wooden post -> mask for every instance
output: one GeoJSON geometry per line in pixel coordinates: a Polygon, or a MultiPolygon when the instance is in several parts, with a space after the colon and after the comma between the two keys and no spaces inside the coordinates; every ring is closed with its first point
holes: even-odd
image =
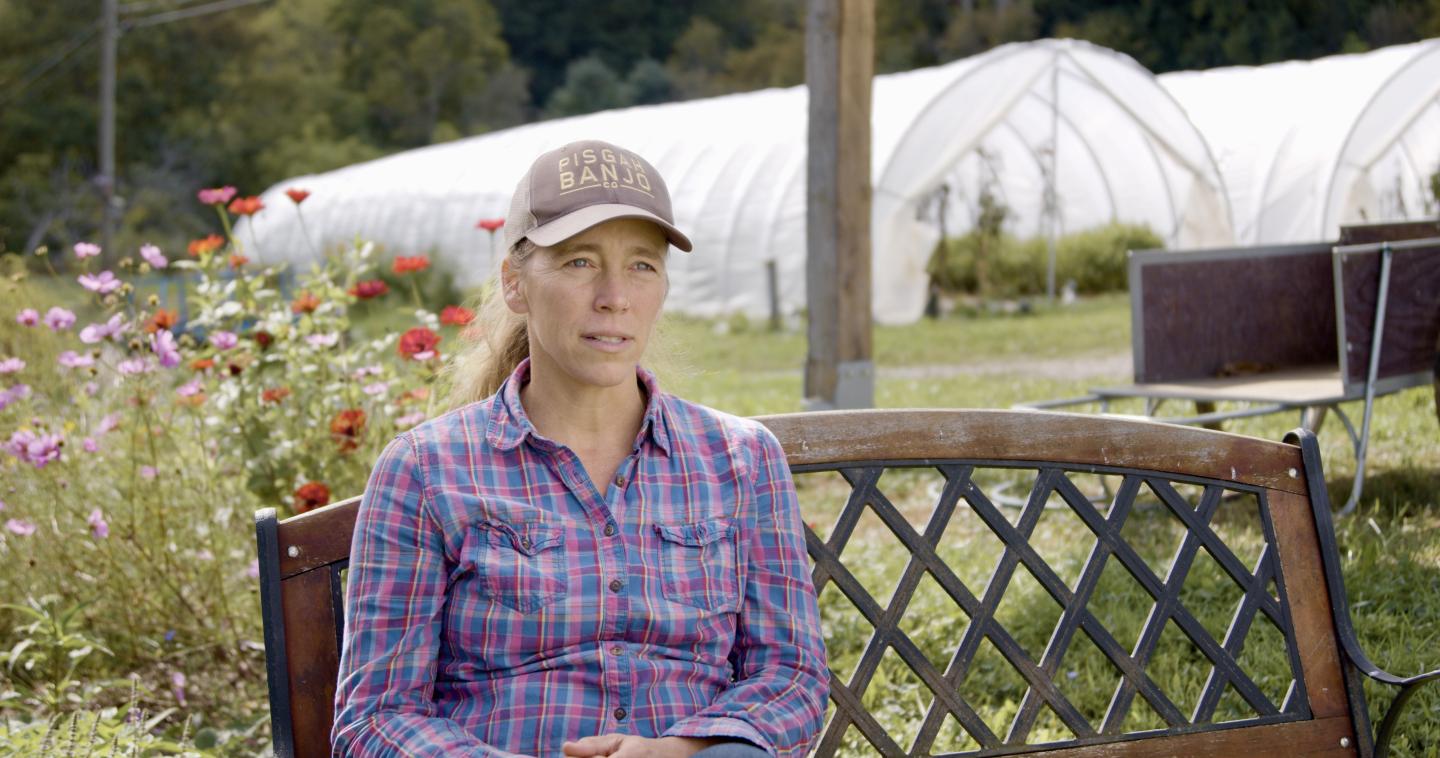
{"type": "Polygon", "coordinates": [[[874,389],[871,325],[871,92],[874,62],[874,0],[808,0],[805,70],[809,93],[807,200],[807,263],[808,351],[805,375],[805,406],[810,409],[873,407],[874,389]]]}

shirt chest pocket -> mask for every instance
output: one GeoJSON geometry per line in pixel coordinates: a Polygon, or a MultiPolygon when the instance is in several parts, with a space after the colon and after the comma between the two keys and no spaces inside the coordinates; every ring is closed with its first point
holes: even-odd
{"type": "Polygon", "coordinates": [[[667,599],[710,611],[738,611],[739,584],[736,551],[735,525],[731,519],[718,518],[696,523],[675,525],[655,524],[654,528],[661,541],[660,562],[662,592],[667,599]]]}
{"type": "Polygon", "coordinates": [[[564,566],[564,551],[565,531],[563,526],[539,522],[516,523],[488,520],[473,524],[468,547],[479,579],[480,592],[488,599],[522,613],[531,613],[566,596],[568,587],[564,566]]]}

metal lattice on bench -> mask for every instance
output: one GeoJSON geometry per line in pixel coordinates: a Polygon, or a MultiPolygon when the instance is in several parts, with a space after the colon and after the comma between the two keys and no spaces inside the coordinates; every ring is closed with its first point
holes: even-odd
{"type": "MultiPolygon", "coordinates": [[[[1440,672],[1401,680],[1365,660],[1351,629],[1315,439],[1302,430],[1286,444],[1158,423],[1049,413],[985,411],[868,411],[763,417],[786,449],[809,526],[806,534],[831,660],[831,711],[815,755],[1001,755],[1015,753],[1085,756],[1212,754],[1383,754],[1408,695],[1440,672]],[[1403,687],[1373,739],[1360,683],[1361,674],[1403,687]],[[996,493],[1017,486],[1027,491],[1021,508],[1004,509],[996,493]],[[1026,588],[1053,612],[1013,611],[1026,588]],[[918,619],[921,596],[939,615],[918,619]],[[1250,529],[1233,528],[1237,512],[1254,520],[1250,529]],[[1229,622],[1216,627],[1217,607],[1229,622]],[[928,475],[932,488],[913,486],[928,475]],[[1155,540],[1158,529],[1175,541],[1155,540]]],[[[327,755],[340,636],[340,589],[358,498],[281,522],[266,510],[257,515],[271,700],[277,754],[327,755]]]]}

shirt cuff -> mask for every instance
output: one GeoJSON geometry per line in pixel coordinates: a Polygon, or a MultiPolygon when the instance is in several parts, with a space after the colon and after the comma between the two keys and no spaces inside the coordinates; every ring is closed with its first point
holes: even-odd
{"type": "Polygon", "coordinates": [[[766,751],[769,755],[775,755],[775,751],[769,740],[749,723],[740,719],[729,717],[716,716],[684,719],[665,731],[662,736],[670,736],[700,738],[729,738],[747,741],[766,751]]]}

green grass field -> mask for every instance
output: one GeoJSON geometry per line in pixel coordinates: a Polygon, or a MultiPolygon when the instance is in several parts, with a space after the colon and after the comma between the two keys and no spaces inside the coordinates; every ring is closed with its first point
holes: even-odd
{"type": "MultiPolygon", "coordinates": [[[[1402,675],[1440,668],[1440,448],[1432,389],[1426,386],[1383,397],[1376,402],[1364,499],[1358,512],[1336,524],[1360,640],[1376,663],[1402,675]]],[[[1111,296],[1030,314],[953,318],[875,329],[878,407],[1003,408],[1019,402],[1080,395],[1090,386],[1129,382],[1129,310],[1125,296],[1111,296]]],[[[672,356],[657,366],[664,385],[677,394],[735,413],[748,415],[799,411],[805,346],[803,332],[769,332],[760,326],[671,318],[663,326],[657,354],[672,356]]],[[[864,699],[902,747],[913,737],[930,702],[918,678],[893,651],[887,653],[864,699]]],[[[879,603],[886,604],[905,566],[905,554],[881,519],[867,512],[843,558],[879,603]]],[[[920,584],[902,627],[942,670],[965,626],[965,615],[928,576],[920,584]]],[[[986,642],[960,690],[992,729],[1003,733],[1024,694],[1024,682],[986,642]]],[[[1097,724],[1114,690],[1116,675],[1097,648],[1081,633],[1064,660],[1062,690],[1085,716],[1097,724]]],[[[1061,610],[1023,569],[1005,594],[998,616],[1037,659],[1061,610]]],[[[942,554],[971,589],[982,590],[1000,555],[999,543],[974,514],[961,509],[947,531],[942,554]]],[[[1189,576],[1182,599],[1216,638],[1222,638],[1240,591],[1203,550],[1189,576]]],[[[1124,646],[1133,643],[1151,598],[1113,561],[1105,569],[1093,608],[1124,646]]],[[[1149,672],[1187,714],[1199,695],[1209,666],[1173,623],[1161,636],[1157,658],[1178,662],[1149,672]]],[[[1094,539],[1072,513],[1048,510],[1033,538],[1039,553],[1072,584],[1094,539]]],[[[849,677],[869,639],[870,629],[833,583],[821,593],[834,668],[849,677]]],[[[1256,622],[1241,659],[1265,694],[1279,704],[1289,680],[1282,638],[1269,623],[1256,622]]],[[[1139,512],[1127,523],[1125,534],[1162,578],[1181,534],[1177,520],[1157,508],[1139,512]]],[[[1432,756],[1440,752],[1440,692],[1440,687],[1417,696],[1400,728],[1393,755],[1432,756]]],[[[1341,422],[1331,414],[1319,431],[1332,500],[1343,503],[1354,475],[1355,460],[1341,422]]],[[[1263,541],[1254,503],[1227,501],[1216,518],[1218,530],[1247,563],[1263,541]]],[[[918,473],[886,476],[887,492],[917,528],[924,523],[939,485],[918,473]]],[[[835,482],[810,483],[799,480],[807,518],[824,537],[845,493],[835,482]]],[[[1277,440],[1300,422],[1296,415],[1229,421],[1226,430],[1277,440]]],[[[1071,734],[1054,715],[1043,709],[1033,738],[1065,739],[1071,734]]],[[[977,747],[948,719],[935,748],[961,750],[977,747]]],[[[1138,697],[1126,729],[1157,727],[1163,723],[1138,697]]],[[[1246,716],[1246,705],[1229,689],[1216,710],[1216,720],[1246,716]]],[[[848,754],[867,755],[873,751],[853,727],[845,742],[848,754]]],[[[1377,717],[1395,692],[1370,687],[1371,712],[1377,717]]],[[[1357,401],[1344,407],[1357,424],[1363,407],[1357,401]]]]}

